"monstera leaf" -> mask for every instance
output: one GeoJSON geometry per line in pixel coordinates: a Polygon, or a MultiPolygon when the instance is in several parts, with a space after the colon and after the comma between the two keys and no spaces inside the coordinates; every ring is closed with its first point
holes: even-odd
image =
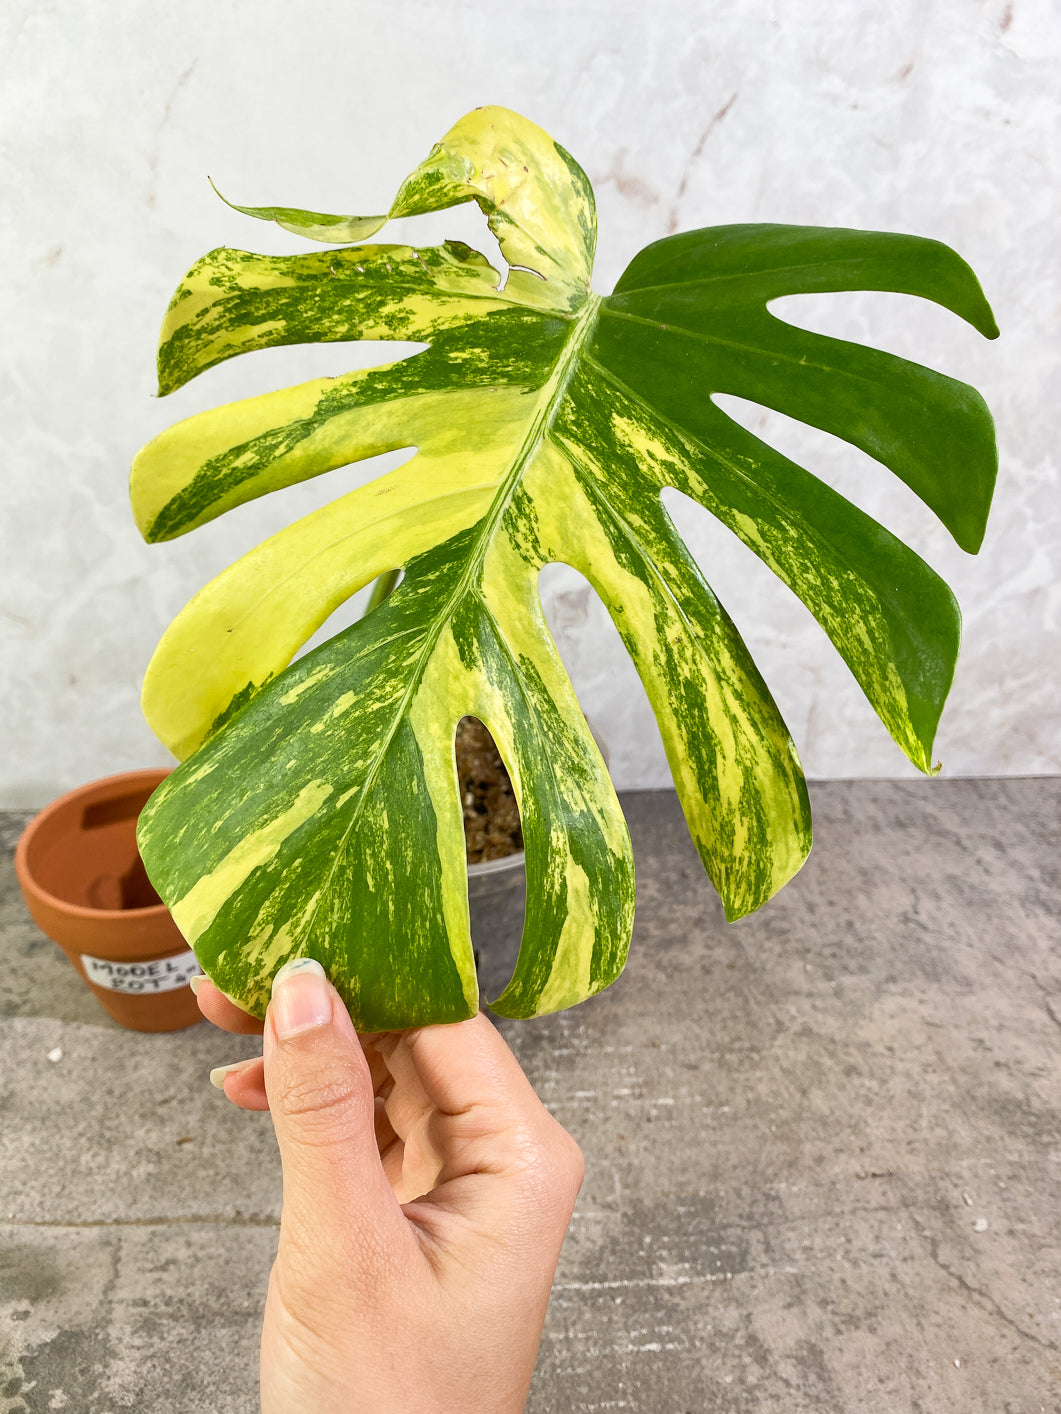
{"type": "Polygon", "coordinates": [[[148,541],[177,537],[244,501],[387,450],[416,449],[402,466],[279,532],[205,587],[168,629],[147,672],[143,704],[154,730],[183,761],[141,817],[140,846],[150,874],[209,975],[247,1009],[262,1015],[275,969],[296,953],[320,958],[362,1029],[466,1018],[478,1008],[453,741],[458,719],[473,714],[491,731],[512,777],[525,831],[528,904],[519,964],[493,1009],[524,1017],[580,1002],[622,971],[633,917],[633,865],[623,814],[544,621],[536,582],[543,564],[562,560],[586,575],[612,616],[652,702],[690,830],[730,919],[760,907],[802,864],[812,837],[805,781],[787,730],[736,629],[676,534],[659,494],[673,486],[705,506],[801,597],[839,650],[897,744],[925,771],[959,645],[959,613],[949,589],[912,551],[846,500],[725,416],[711,394],[736,394],[828,431],[869,453],[907,483],[969,552],[980,544],[997,464],[990,415],[972,388],[893,356],[791,327],[767,311],[770,301],[794,293],[874,288],[931,298],[993,338],[994,319],[971,270],[946,246],[909,236],[774,225],[725,226],[668,237],[640,252],[607,298],[591,291],[595,206],[586,174],[545,132],[505,109],[483,108],[462,119],[402,186],[388,215],[399,218],[478,201],[510,267],[504,282],[483,256],[455,241],[427,249],[364,243],[385,221],[274,208],[242,210],[339,249],[280,258],[219,248],[186,275],[166,315],[158,361],[163,394],[227,357],[275,344],[356,339],[422,341],[427,349],[405,360],[264,395],[191,418],[163,433],[137,456],[132,480],[136,518],[148,541]],[[293,663],[296,652],[340,604],[375,577],[401,569],[400,586],[366,617],[293,663]]]}

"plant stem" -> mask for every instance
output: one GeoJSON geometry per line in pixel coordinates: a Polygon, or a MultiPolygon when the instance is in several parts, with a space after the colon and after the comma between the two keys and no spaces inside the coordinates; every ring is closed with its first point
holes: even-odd
{"type": "Polygon", "coordinates": [[[396,586],[401,574],[401,569],[395,569],[386,572],[378,577],[375,581],[365,613],[367,615],[380,605],[386,599],[396,586]]]}

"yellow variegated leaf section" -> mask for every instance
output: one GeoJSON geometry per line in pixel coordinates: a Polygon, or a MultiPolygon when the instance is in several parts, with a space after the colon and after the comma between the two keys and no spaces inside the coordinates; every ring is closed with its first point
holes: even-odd
{"type": "MultiPolygon", "coordinates": [[[[491,414],[485,417],[481,398],[476,414],[482,429],[479,447],[469,453],[454,430],[472,411],[470,394],[422,395],[409,429],[422,449],[401,467],[307,516],[267,540],[200,591],[168,629],[148,669],[143,690],[144,711],[160,739],[181,760],[197,748],[235,702],[242,702],[284,669],[301,646],[341,604],[384,571],[402,566],[409,558],[478,521],[492,504],[504,466],[522,442],[524,399],[517,391],[500,389],[488,395],[491,414]]],[[[388,417],[393,422],[396,409],[368,408],[368,440],[356,440],[357,426],[346,426],[345,450],[334,461],[339,466],[377,445],[388,417]]],[[[271,400],[253,400],[271,424],[271,400]]],[[[156,454],[166,464],[164,447],[156,454]]]]}
{"type": "Polygon", "coordinates": [[[391,217],[417,215],[474,199],[480,204],[511,268],[507,292],[541,308],[575,308],[588,292],[596,241],[595,205],[590,184],[576,162],[540,128],[500,107],[478,108],[457,123],[402,186],[391,209],[391,217]]]}

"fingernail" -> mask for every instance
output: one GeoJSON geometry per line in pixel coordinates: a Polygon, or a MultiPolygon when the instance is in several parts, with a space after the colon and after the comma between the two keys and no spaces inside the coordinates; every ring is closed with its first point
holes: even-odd
{"type": "Polygon", "coordinates": [[[286,963],[278,971],[273,980],[271,1012],[276,1033],[280,1039],[289,1039],[305,1031],[328,1023],[332,1016],[332,1003],[331,992],[323,967],[313,958],[295,958],[286,963]]]}
{"type": "Polygon", "coordinates": [[[212,1069],[209,1074],[210,1083],[219,1090],[224,1091],[224,1079],[228,1074],[239,1070],[249,1064],[249,1060],[242,1060],[212,1069]]]}
{"type": "Polygon", "coordinates": [[[205,974],[194,976],[189,980],[189,985],[194,995],[197,996],[202,984],[206,979],[205,974]]]}

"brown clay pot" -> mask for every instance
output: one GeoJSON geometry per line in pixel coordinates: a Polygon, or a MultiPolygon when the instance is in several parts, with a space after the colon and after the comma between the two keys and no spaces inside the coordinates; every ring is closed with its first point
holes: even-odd
{"type": "Polygon", "coordinates": [[[134,840],[137,819],[149,796],[168,773],[164,770],[142,770],[101,779],[58,798],[31,821],[21,837],[16,852],[16,869],[24,898],[36,924],[60,946],[106,1010],[122,1026],[141,1031],[157,1032],[181,1029],[202,1019],[188,983],[201,970],[169,913],[148,880],[134,840]]]}

